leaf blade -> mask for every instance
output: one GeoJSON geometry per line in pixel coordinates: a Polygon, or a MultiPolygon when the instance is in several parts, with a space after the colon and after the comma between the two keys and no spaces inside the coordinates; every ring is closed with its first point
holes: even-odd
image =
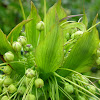
{"type": "Polygon", "coordinates": [[[37,45],[40,32],[36,29],[36,26],[39,21],[41,21],[41,19],[37,12],[35,5],[34,6],[33,2],[31,2],[31,11],[29,17],[26,19],[31,19],[32,17],[32,21],[28,23],[27,23],[25,27],[26,27],[26,35],[28,43],[33,45],[33,46],[35,49],[37,45]]]}
{"type": "MultiPolygon", "coordinates": [[[[71,68],[69,69],[80,71],[80,69],[82,69],[81,72],[83,71],[84,73],[84,67],[85,69],[86,71],[86,65],[87,67],[87,68],[91,66],[89,65],[94,63],[91,63],[91,59],[92,61],[95,59],[92,59],[93,55],[95,55],[96,51],[98,47],[99,41],[98,31],[97,30],[95,26],[92,30],[93,31],[85,32],[83,35],[77,42],[74,46],[69,55],[65,61],[63,65],[64,68],[71,68]]],[[[64,76],[68,75],[69,73],[64,72],[66,71],[61,72],[63,71],[59,72],[61,74],[62,72],[64,76]]],[[[93,25],[96,23],[97,16],[94,20],[93,25]]]]}
{"type": "Polygon", "coordinates": [[[16,41],[22,29],[23,25],[27,23],[33,19],[28,19],[30,20],[25,20],[20,23],[15,27],[14,27],[8,35],[7,38],[11,43],[14,41],[16,41]]]}
{"type": "Polygon", "coordinates": [[[58,23],[54,24],[56,25],[53,25],[51,30],[45,38],[46,39],[39,44],[39,45],[36,49],[36,58],[35,56],[36,63],[38,67],[42,72],[47,73],[53,72],[59,68],[62,63],[63,59],[63,35],[61,31],[59,29],[58,23]]]}
{"type": "Polygon", "coordinates": [[[12,51],[12,48],[6,37],[6,36],[2,31],[0,28],[0,38],[1,36],[0,41],[0,54],[2,54],[2,56],[5,52],[9,51],[12,51]]]}

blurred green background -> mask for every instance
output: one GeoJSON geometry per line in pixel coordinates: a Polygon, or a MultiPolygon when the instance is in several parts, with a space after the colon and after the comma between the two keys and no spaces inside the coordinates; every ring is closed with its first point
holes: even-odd
{"type": "MultiPolygon", "coordinates": [[[[14,27],[23,20],[22,14],[19,3],[19,0],[0,0],[0,27],[6,35],[7,34],[11,31],[11,29],[14,27]]],[[[83,13],[83,9],[84,7],[88,18],[89,24],[88,28],[89,27],[90,27],[94,18],[97,13],[99,14],[98,19],[99,22],[100,20],[100,0],[62,0],[62,5],[66,10],[67,15],[81,14],[83,13]]],[[[25,12],[26,16],[28,16],[30,11],[30,1],[33,1],[36,6],[38,10],[40,15],[42,18],[43,20],[43,1],[45,0],[22,0],[23,5],[25,12]]],[[[57,0],[47,0],[47,9],[53,5],[57,0]]],[[[79,18],[80,17],[76,17],[68,20],[76,20],[76,22],[79,18]]],[[[100,29],[98,25],[97,27],[100,33],[100,29]]]]}

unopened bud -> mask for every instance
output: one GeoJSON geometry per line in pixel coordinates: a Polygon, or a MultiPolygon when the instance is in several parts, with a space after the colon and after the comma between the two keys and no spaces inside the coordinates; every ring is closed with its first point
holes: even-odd
{"type": "Polygon", "coordinates": [[[20,42],[13,42],[12,46],[14,50],[18,52],[19,50],[20,52],[22,47],[20,42]]]}
{"type": "Polygon", "coordinates": [[[35,76],[36,74],[36,72],[30,68],[28,69],[27,69],[25,73],[26,77],[31,78],[35,76]]]}
{"type": "Polygon", "coordinates": [[[8,62],[11,61],[13,61],[14,58],[14,54],[13,53],[9,51],[10,52],[6,52],[3,57],[4,57],[4,60],[8,62]]]}
{"type": "Polygon", "coordinates": [[[18,42],[22,43],[20,44],[24,46],[24,44],[25,46],[27,42],[26,37],[22,36],[21,35],[18,39],[18,42]]]}
{"type": "Polygon", "coordinates": [[[37,30],[41,31],[44,30],[44,23],[45,22],[41,21],[37,24],[37,27],[36,25],[37,30]]]}

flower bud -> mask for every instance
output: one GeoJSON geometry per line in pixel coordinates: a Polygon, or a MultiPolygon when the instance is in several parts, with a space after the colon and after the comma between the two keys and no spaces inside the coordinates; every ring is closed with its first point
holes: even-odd
{"type": "Polygon", "coordinates": [[[84,77],[86,76],[81,75],[80,78],[83,82],[88,83],[88,80],[84,77]]]}
{"type": "Polygon", "coordinates": [[[28,86],[31,80],[31,78],[29,78],[25,77],[24,82],[23,80],[24,85],[28,86]]]}
{"type": "Polygon", "coordinates": [[[6,94],[8,90],[7,87],[4,87],[2,91],[3,94],[6,94]]]}
{"type": "Polygon", "coordinates": [[[31,44],[27,44],[26,47],[26,51],[32,51],[33,50],[33,46],[31,44]]]}
{"type": "Polygon", "coordinates": [[[26,100],[36,100],[36,99],[35,95],[31,94],[29,94],[26,96],[26,100]]]}
{"type": "Polygon", "coordinates": [[[12,84],[8,86],[8,91],[9,93],[13,93],[17,91],[17,87],[16,89],[15,85],[12,84]]]}
{"type": "Polygon", "coordinates": [[[6,86],[10,86],[8,85],[12,84],[12,79],[8,77],[7,76],[4,80],[3,84],[6,86]]]}
{"type": "Polygon", "coordinates": [[[3,72],[6,74],[10,74],[12,70],[13,69],[9,66],[4,66],[3,72]]]}
{"type": "Polygon", "coordinates": [[[44,81],[42,79],[38,78],[35,80],[35,87],[38,88],[42,88],[44,85],[44,81]]]}
{"type": "Polygon", "coordinates": [[[21,36],[26,36],[26,32],[21,32],[21,36]]]}
{"type": "Polygon", "coordinates": [[[100,80],[98,80],[98,84],[100,85],[100,80]]]}
{"type": "Polygon", "coordinates": [[[20,87],[20,89],[19,87],[17,92],[22,95],[23,95],[26,90],[27,89],[23,86],[20,87]]]}
{"type": "Polygon", "coordinates": [[[22,43],[20,44],[24,46],[24,44],[25,46],[27,42],[26,37],[22,36],[21,35],[18,39],[18,42],[22,43]]]}
{"type": "Polygon", "coordinates": [[[70,34],[68,33],[67,32],[65,37],[68,41],[70,38],[70,34]]]}
{"type": "Polygon", "coordinates": [[[37,24],[37,27],[36,25],[37,30],[41,31],[44,30],[44,23],[45,22],[41,21],[37,24]]]}
{"type": "Polygon", "coordinates": [[[22,47],[20,42],[13,42],[12,46],[14,50],[18,52],[19,50],[20,52],[22,47]]]}
{"type": "Polygon", "coordinates": [[[31,78],[35,76],[36,74],[36,72],[30,68],[28,69],[27,69],[25,73],[26,77],[31,78]]]}
{"type": "Polygon", "coordinates": [[[11,52],[10,51],[6,52],[3,56],[5,61],[9,62],[14,60],[14,54],[11,52]]]}
{"type": "Polygon", "coordinates": [[[74,92],[74,90],[73,86],[69,84],[70,85],[65,85],[64,90],[69,93],[70,93],[70,94],[74,92]]]}
{"type": "Polygon", "coordinates": [[[64,85],[66,86],[70,84],[68,83],[67,81],[64,85]]]}
{"type": "Polygon", "coordinates": [[[96,89],[93,85],[89,85],[88,88],[89,91],[95,94],[96,90],[96,89]]]}
{"type": "Polygon", "coordinates": [[[100,50],[97,50],[97,56],[100,56],[100,50]]]}
{"type": "Polygon", "coordinates": [[[9,99],[6,95],[2,97],[1,100],[9,100],[9,99]]]}
{"type": "Polygon", "coordinates": [[[71,35],[71,39],[78,39],[82,36],[83,32],[82,31],[78,31],[76,32],[71,35]]]}
{"type": "Polygon", "coordinates": [[[78,100],[85,100],[87,99],[83,96],[78,96],[78,100]]]}
{"type": "Polygon", "coordinates": [[[97,65],[100,65],[100,57],[98,57],[96,61],[97,65]]]}

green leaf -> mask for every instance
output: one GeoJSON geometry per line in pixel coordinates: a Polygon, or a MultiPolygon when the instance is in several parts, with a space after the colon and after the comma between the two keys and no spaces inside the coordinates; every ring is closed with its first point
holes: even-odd
{"type": "Polygon", "coordinates": [[[27,67],[27,63],[26,62],[18,61],[14,61],[10,63],[9,63],[11,67],[12,67],[15,72],[21,76],[23,76],[25,73],[25,68],[27,67]]]}
{"type": "Polygon", "coordinates": [[[0,54],[2,54],[2,56],[5,52],[9,51],[12,51],[12,48],[6,37],[6,36],[2,31],[0,28],[0,38],[1,36],[0,41],[0,54]]]}
{"type": "Polygon", "coordinates": [[[25,20],[20,23],[15,27],[14,27],[10,33],[8,34],[7,39],[12,43],[14,41],[16,41],[19,36],[20,33],[24,24],[29,23],[27,22],[31,21],[31,19],[27,20],[25,20]]]}
{"type": "Polygon", "coordinates": [[[33,45],[34,49],[37,45],[40,32],[36,29],[36,27],[37,23],[41,21],[41,19],[37,12],[35,5],[34,6],[33,2],[31,2],[31,11],[29,17],[26,19],[32,19],[32,21],[26,24],[26,34],[28,43],[33,45]]]}
{"type": "MultiPolygon", "coordinates": [[[[80,71],[79,69],[82,69],[84,72],[83,68],[84,66],[86,70],[86,65],[88,69],[88,65],[89,67],[91,63],[92,65],[93,58],[93,54],[94,56],[98,47],[99,39],[98,32],[95,26],[91,31],[84,33],[83,35],[77,42],[72,49],[69,55],[65,61],[63,65],[63,67],[75,70],[78,69],[78,71],[80,71]]],[[[59,73],[63,73],[64,76],[68,75],[68,73],[61,72],[59,73]]],[[[94,21],[93,24],[94,22],[93,26],[96,22],[96,17],[94,21]]]]}
{"type": "Polygon", "coordinates": [[[88,24],[88,20],[86,14],[85,13],[85,9],[83,12],[83,15],[84,13],[82,22],[86,27],[87,29],[88,24]]]}
{"type": "Polygon", "coordinates": [[[46,30],[46,34],[43,32],[41,34],[41,40],[44,40],[45,35],[50,31],[51,28],[56,22],[57,17],[56,19],[57,16],[54,14],[57,13],[59,19],[61,19],[67,16],[67,14],[63,8],[62,8],[61,4],[61,0],[57,0],[59,1],[53,5],[48,11],[46,17],[44,18],[44,22],[47,23],[45,24],[46,30]],[[46,22],[45,22],[45,18],[46,18],[46,22]]]}
{"type": "Polygon", "coordinates": [[[60,29],[59,24],[57,21],[52,27],[50,32],[48,33],[47,34],[44,41],[42,41],[36,49],[36,54],[35,58],[37,66],[37,68],[41,70],[41,72],[46,73],[54,72],[56,70],[61,66],[63,59],[63,35],[60,29]]]}
{"type": "Polygon", "coordinates": [[[75,23],[71,23],[63,25],[62,28],[65,30],[76,28],[77,28],[84,32],[86,31],[86,28],[84,24],[80,22],[73,22],[75,23]]]}

